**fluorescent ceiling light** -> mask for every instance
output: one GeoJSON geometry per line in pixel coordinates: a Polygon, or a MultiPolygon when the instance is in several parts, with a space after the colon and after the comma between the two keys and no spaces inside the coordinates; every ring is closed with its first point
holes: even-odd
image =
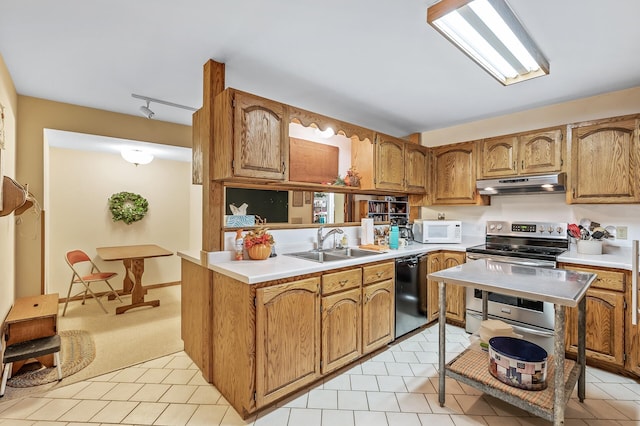
{"type": "Polygon", "coordinates": [[[427,21],[431,25],[467,55],[503,84],[507,85],[549,74],[549,64],[537,47],[513,12],[504,0],[442,0],[427,9],[427,21]]]}
{"type": "Polygon", "coordinates": [[[138,165],[142,164],[143,165],[149,164],[154,158],[153,154],[139,150],[134,149],[132,150],[125,150],[121,151],[121,156],[127,161],[133,164],[138,165]]]}

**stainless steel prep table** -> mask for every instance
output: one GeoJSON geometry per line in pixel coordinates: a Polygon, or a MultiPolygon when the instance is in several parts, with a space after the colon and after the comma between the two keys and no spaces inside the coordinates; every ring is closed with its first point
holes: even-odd
{"type": "MultiPolygon", "coordinates": [[[[552,422],[556,425],[564,425],[565,406],[577,381],[578,385],[578,397],[582,403],[585,396],[585,293],[597,275],[566,270],[524,266],[488,260],[478,260],[429,274],[428,278],[439,282],[439,402],[442,407],[445,402],[445,377],[449,376],[552,422]],[[490,381],[483,382],[454,368],[456,364],[474,363],[472,357],[478,358],[478,350],[467,349],[452,361],[445,365],[445,346],[446,284],[453,284],[480,289],[483,295],[483,316],[486,320],[487,292],[493,292],[553,303],[555,314],[555,341],[552,367],[554,371],[553,377],[549,379],[548,389],[544,391],[527,391],[507,386],[493,386],[490,381]],[[565,359],[565,308],[578,306],[578,351],[577,362],[565,359]],[[541,402],[545,395],[541,392],[547,392],[551,400],[546,404],[541,402]]],[[[488,375],[488,353],[486,370],[488,375]]]]}

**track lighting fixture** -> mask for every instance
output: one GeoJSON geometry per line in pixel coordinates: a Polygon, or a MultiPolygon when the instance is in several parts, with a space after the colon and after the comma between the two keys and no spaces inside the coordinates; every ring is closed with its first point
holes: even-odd
{"type": "Polygon", "coordinates": [[[150,102],[148,99],[146,102],[146,106],[141,106],[140,109],[141,113],[149,119],[151,119],[155,114],[149,107],[150,102]]]}
{"type": "Polygon", "coordinates": [[[192,111],[197,111],[197,109],[195,108],[170,102],[141,95],[131,94],[132,97],[146,101],[146,106],[143,105],[139,108],[141,113],[149,119],[150,119],[156,114],[150,108],[150,103],[153,102],[173,107],[178,108],[184,109],[192,111]]]}

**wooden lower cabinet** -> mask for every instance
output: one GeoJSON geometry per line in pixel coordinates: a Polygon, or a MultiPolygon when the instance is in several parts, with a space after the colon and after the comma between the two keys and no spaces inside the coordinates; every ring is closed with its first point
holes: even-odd
{"type": "Polygon", "coordinates": [[[368,353],[385,345],[394,339],[395,331],[395,316],[394,305],[395,295],[394,282],[391,278],[387,280],[364,286],[362,290],[363,298],[362,314],[363,322],[362,333],[363,331],[363,354],[368,353]]]}
{"type": "MultiPolygon", "coordinates": [[[[627,271],[604,268],[588,267],[577,265],[562,264],[558,267],[565,269],[594,273],[598,275],[586,294],[586,355],[588,363],[602,367],[611,367],[619,372],[625,368],[625,307],[627,271]]],[[[577,308],[568,308],[567,331],[565,339],[566,353],[573,355],[577,354],[577,308]]]]}
{"type": "MultiPolygon", "coordinates": [[[[588,359],[601,361],[619,366],[624,366],[624,294],[616,292],[598,289],[588,289],[586,296],[586,310],[587,314],[586,329],[586,355],[588,359]]],[[[577,309],[571,308],[568,319],[568,333],[566,337],[566,351],[572,353],[577,353],[578,340],[577,335],[577,309]]]]}
{"type": "Polygon", "coordinates": [[[362,352],[362,326],[361,301],[362,297],[360,285],[357,288],[322,297],[322,374],[326,374],[343,366],[360,357],[362,352]]]}
{"type": "MultiPolygon", "coordinates": [[[[446,319],[457,325],[464,325],[465,321],[466,301],[466,294],[465,287],[454,285],[447,285],[446,300],[446,319]]],[[[465,263],[465,252],[444,251],[439,252],[428,254],[427,274],[446,269],[465,263]]],[[[427,321],[433,321],[438,319],[440,309],[438,291],[438,282],[431,280],[427,280],[427,291],[428,295],[427,300],[427,321]]]]}
{"type": "Polygon", "coordinates": [[[320,375],[320,317],[319,278],[311,278],[284,284],[257,289],[256,291],[256,405],[262,406],[272,402],[316,380],[320,375]]]}
{"type": "Polygon", "coordinates": [[[395,262],[386,261],[348,268],[252,285],[213,271],[211,280],[198,285],[190,285],[196,281],[203,281],[208,269],[193,265],[196,270],[183,274],[183,298],[196,302],[202,298],[203,302],[184,307],[182,311],[183,323],[189,324],[190,330],[183,329],[184,350],[191,357],[200,361],[198,365],[208,382],[213,383],[234,409],[244,418],[322,378],[322,376],[338,369],[385,345],[394,339],[394,288],[395,262]],[[197,322],[211,317],[210,327],[198,326],[197,322]]]}

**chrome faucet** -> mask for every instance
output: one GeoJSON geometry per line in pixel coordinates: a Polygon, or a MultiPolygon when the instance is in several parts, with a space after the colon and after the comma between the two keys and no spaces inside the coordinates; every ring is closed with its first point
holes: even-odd
{"type": "Polygon", "coordinates": [[[324,243],[327,237],[336,233],[341,234],[345,231],[341,230],[343,229],[337,228],[332,229],[323,236],[322,233],[324,229],[324,226],[320,226],[318,229],[317,234],[317,250],[322,252],[324,243]]]}

